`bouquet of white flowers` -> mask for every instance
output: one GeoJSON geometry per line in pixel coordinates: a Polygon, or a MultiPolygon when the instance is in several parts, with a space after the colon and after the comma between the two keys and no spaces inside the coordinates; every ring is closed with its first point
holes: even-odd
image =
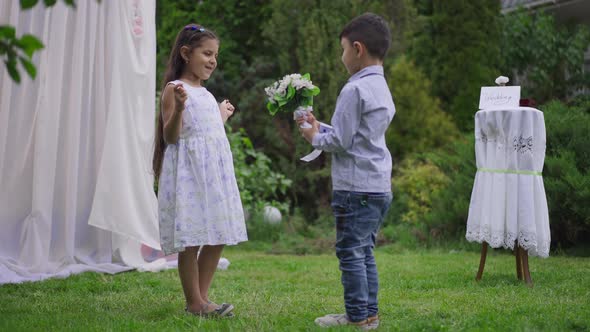
{"type": "MultiPolygon", "coordinates": [[[[267,110],[273,115],[280,111],[285,112],[293,112],[295,119],[299,117],[305,116],[307,111],[312,111],[313,97],[319,94],[320,90],[318,87],[314,86],[310,79],[310,75],[307,73],[303,75],[295,73],[286,76],[264,89],[268,97],[267,110]]],[[[300,127],[305,128],[312,127],[309,123],[305,123],[300,127]]]]}

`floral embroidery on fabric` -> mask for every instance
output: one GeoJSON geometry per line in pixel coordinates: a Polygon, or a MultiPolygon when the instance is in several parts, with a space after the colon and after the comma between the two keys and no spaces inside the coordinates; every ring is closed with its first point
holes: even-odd
{"type": "Polygon", "coordinates": [[[487,143],[488,141],[488,137],[486,133],[482,130],[480,130],[480,135],[475,139],[482,141],[480,142],[487,143]]]}
{"type": "Polygon", "coordinates": [[[513,146],[514,150],[521,153],[532,152],[533,144],[533,138],[532,136],[526,137],[526,138],[521,135],[519,137],[515,136],[513,139],[513,146]]]}
{"type": "Polygon", "coordinates": [[[141,12],[140,1],[141,0],[134,0],[132,4],[133,17],[132,20],[132,31],[135,37],[140,37],[142,36],[144,31],[143,28],[143,17],[141,12]]]}

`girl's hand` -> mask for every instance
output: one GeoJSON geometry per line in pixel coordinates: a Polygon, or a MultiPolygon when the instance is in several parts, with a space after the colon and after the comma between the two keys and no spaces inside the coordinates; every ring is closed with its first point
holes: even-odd
{"type": "Polygon", "coordinates": [[[177,84],[174,88],[175,108],[176,112],[181,112],[183,111],[185,107],[185,103],[188,97],[186,91],[183,86],[182,84],[177,84]]]}
{"type": "Polygon", "coordinates": [[[230,116],[234,114],[235,108],[227,99],[219,103],[219,107],[223,122],[225,123],[230,116]]]}

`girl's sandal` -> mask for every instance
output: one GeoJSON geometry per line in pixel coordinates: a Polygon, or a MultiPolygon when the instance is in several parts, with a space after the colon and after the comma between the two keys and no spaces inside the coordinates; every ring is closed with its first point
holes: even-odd
{"type": "MultiPolygon", "coordinates": [[[[188,307],[185,307],[185,312],[192,315],[198,316],[204,318],[213,318],[230,317],[234,316],[233,312],[234,307],[230,304],[223,303],[216,309],[207,312],[203,311],[197,312],[188,311],[188,307]]],[[[205,305],[203,307],[204,311],[212,304],[209,303],[205,305]]]]}
{"type": "MultiPolygon", "coordinates": [[[[231,317],[233,316],[233,312],[232,312],[234,308],[232,304],[222,303],[218,308],[208,312],[205,312],[201,313],[201,316],[209,318],[214,318],[231,317]]],[[[206,308],[207,308],[211,305],[207,303],[206,308]]]]}
{"type": "MultiPolygon", "coordinates": [[[[228,313],[223,316],[224,317],[234,317],[233,309],[234,309],[233,305],[224,303],[222,303],[222,305],[217,309],[219,309],[225,305],[227,305],[231,306],[231,308],[228,313]]],[[[217,304],[209,300],[208,303],[208,304],[218,306],[217,304]]]]}

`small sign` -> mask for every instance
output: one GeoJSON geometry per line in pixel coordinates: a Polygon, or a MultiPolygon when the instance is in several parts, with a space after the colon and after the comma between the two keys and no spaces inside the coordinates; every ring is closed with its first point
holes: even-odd
{"type": "Polygon", "coordinates": [[[481,87],[481,92],[480,96],[479,109],[499,108],[506,107],[518,107],[520,98],[520,86],[508,86],[504,87],[481,87]]]}

